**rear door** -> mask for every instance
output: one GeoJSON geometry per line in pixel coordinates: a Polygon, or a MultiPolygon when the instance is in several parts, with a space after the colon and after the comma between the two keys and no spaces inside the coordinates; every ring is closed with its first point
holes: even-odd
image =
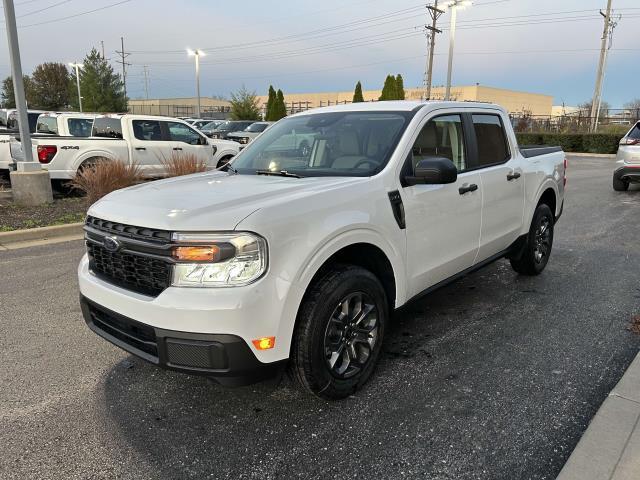
{"type": "Polygon", "coordinates": [[[144,171],[148,176],[158,175],[162,172],[163,164],[171,158],[173,143],[164,134],[161,121],[153,119],[132,119],[131,122],[132,135],[130,140],[131,150],[131,155],[134,160],[144,171]]]}
{"type": "Polygon", "coordinates": [[[205,136],[201,134],[193,128],[185,124],[178,122],[165,122],[168,135],[172,143],[172,147],[173,155],[184,158],[188,158],[194,156],[211,167],[213,163],[213,149],[205,136]]]}
{"type": "Polygon", "coordinates": [[[472,266],[478,252],[481,224],[482,192],[480,188],[480,173],[469,169],[469,133],[463,122],[463,115],[457,112],[439,114],[423,124],[414,142],[412,150],[407,160],[411,164],[407,167],[412,172],[418,161],[426,157],[446,157],[453,161],[459,171],[456,183],[437,185],[417,185],[404,187],[401,193],[405,209],[407,240],[407,266],[412,293],[414,295],[472,266]]]}
{"type": "Polygon", "coordinates": [[[472,123],[476,151],[475,166],[480,175],[481,185],[483,193],[482,224],[479,253],[476,261],[480,262],[506,249],[516,240],[522,227],[524,208],[524,177],[521,163],[522,159],[510,141],[501,117],[499,113],[483,113],[468,114],[472,123]]]}

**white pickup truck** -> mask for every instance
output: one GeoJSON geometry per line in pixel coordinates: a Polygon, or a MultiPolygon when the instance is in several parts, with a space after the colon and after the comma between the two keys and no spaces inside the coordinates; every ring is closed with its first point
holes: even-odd
{"type": "Polygon", "coordinates": [[[221,171],[164,180],[111,193],[90,208],[85,226],[86,252],[78,267],[82,311],[91,330],[123,349],[164,368],[208,376],[224,384],[242,384],[272,375],[287,363],[301,387],[319,396],[332,399],[350,395],[370,377],[380,353],[393,309],[493,261],[507,257],[518,274],[535,275],[543,271],[551,253],[555,225],[563,209],[566,162],[560,147],[519,147],[504,108],[483,102],[367,102],[317,109],[284,118],[258,137],[221,171]],[[303,151],[294,143],[280,141],[302,131],[314,142],[303,151]]]}
{"type": "MultiPolygon", "coordinates": [[[[209,139],[182,120],[166,117],[119,114],[98,116],[94,119],[91,136],[86,138],[45,135],[32,135],[33,155],[50,174],[52,180],[67,180],[73,178],[77,172],[86,166],[100,160],[118,160],[138,164],[146,176],[162,175],[163,161],[169,160],[173,155],[194,155],[204,161],[212,168],[216,168],[219,162],[225,163],[239,152],[239,145],[235,142],[209,139]]],[[[14,139],[11,144],[11,157],[17,162],[25,160],[19,140],[14,139]]]]}
{"type": "MultiPolygon", "coordinates": [[[[0,128],[0,175],[8,176],[10,170],[13,163],[11,156],[10,144],[15,136],[19,136],[19,131],[16,118],[17,112],[16,110],[7,110],[6,113],[8,117],[7,122],[8,126],[0,128]]],[[[37,121],[42,112],[38,111],[29,111],[27,116],[29,125],[30,133],[34,133],[36,129],[37,121]]]]}

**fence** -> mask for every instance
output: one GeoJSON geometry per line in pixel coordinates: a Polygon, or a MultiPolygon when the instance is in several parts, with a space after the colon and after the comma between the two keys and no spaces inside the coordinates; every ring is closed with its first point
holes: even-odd
{"type": "MultiPolygon", "coordinates": [[[[541,116],[525,114],[510,114],[511,123],[516,132],[539,132],[562,133],[580,133],[589,132],[594,119],[590,116],[590,112],[582,111],[570,114],[551,116],[541,116]]],[[[610,109],[602,112],[598,119],[598,132],[623,132],[629,129],[635,123],[640,120],[640,109],[610,109]]]]}
{"type": "MultiPolygon", "coordinates": [[[[192,117],[196,115],[197,105],[174,105],[152,104],[129,104],[128,109],[129,113],[144,115],[157,115],[175,117],[192,117]]],[[[201,110],[200,117],[204,119],[227,119],[230,114],[230,106],[208,106],[202,105],[201,110]]]]}

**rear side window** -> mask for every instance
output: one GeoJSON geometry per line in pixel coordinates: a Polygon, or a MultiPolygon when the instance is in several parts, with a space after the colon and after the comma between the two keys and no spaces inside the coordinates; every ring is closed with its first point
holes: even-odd
{"type": "Polygon", "coordinates": [[[503,163],[507,161],[510,157],[507,139],[505,133],[500,117],[498,115],[486,114],[473,114],[472,118],[477,141],[478,153],[478,167],[503,163]]]}
{"type": "Polygon", "coordinates": [[[160,141],[164,140],[162,133],[161,126],[161,122],[154,120],[134,120],[132,123],[133,130],[135,138],[139,140],[150,141],[160,141]]]}
{"type": "Polygon", "coordinates": [[[45,117],[41,116],[37,121],[36,130],[37,133],[54,134],[58,134],[57,118],[46,116],[45,117]]]}
{"type": "Polygon", "coordinates": [[[121,124],[121,120],[117,118],[101,117],[103,118],[96,118],[93,123],[92,136],[97,137],[111,138],[115,138],[122,139],[123,137],[121,124]]]}
{"type": "Polygon", "coordinates": [[[627,138],[633,139],[640,140],[640,123],[637,123],[630,131],[627,136],[627,138]]]}
{"type": "Polygon", "coordinates": [[[87,137],[91,136],[91,134],[93,123],[93,119],[67,118],[67,124],[70,135],[76,137],[87,137]]]}

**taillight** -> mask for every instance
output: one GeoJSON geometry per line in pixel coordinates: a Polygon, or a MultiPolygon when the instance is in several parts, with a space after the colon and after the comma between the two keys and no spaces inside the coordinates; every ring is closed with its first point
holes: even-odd
{"type": "Polygon", "coordinates": [[[38,159],[40,163],[47,164],[53,159],[57,152],[57,147],[50,145],[38,145],[37,148],[38,159]]]}
{"type": "Polygon", "coordinates": [[[566,186],[567,180],[566,173],[568,165],[568,161],[566,155],[564,158],[563,167],[564,165],[563,180],[563,186],[566,186]]]}
{"type": "Polygon", "coordinates": [[[635,145],[640,144],[640,139],[631,138],[625,137],[626,138],[622,138],[619,143],[621,145],[635,145]]]}

